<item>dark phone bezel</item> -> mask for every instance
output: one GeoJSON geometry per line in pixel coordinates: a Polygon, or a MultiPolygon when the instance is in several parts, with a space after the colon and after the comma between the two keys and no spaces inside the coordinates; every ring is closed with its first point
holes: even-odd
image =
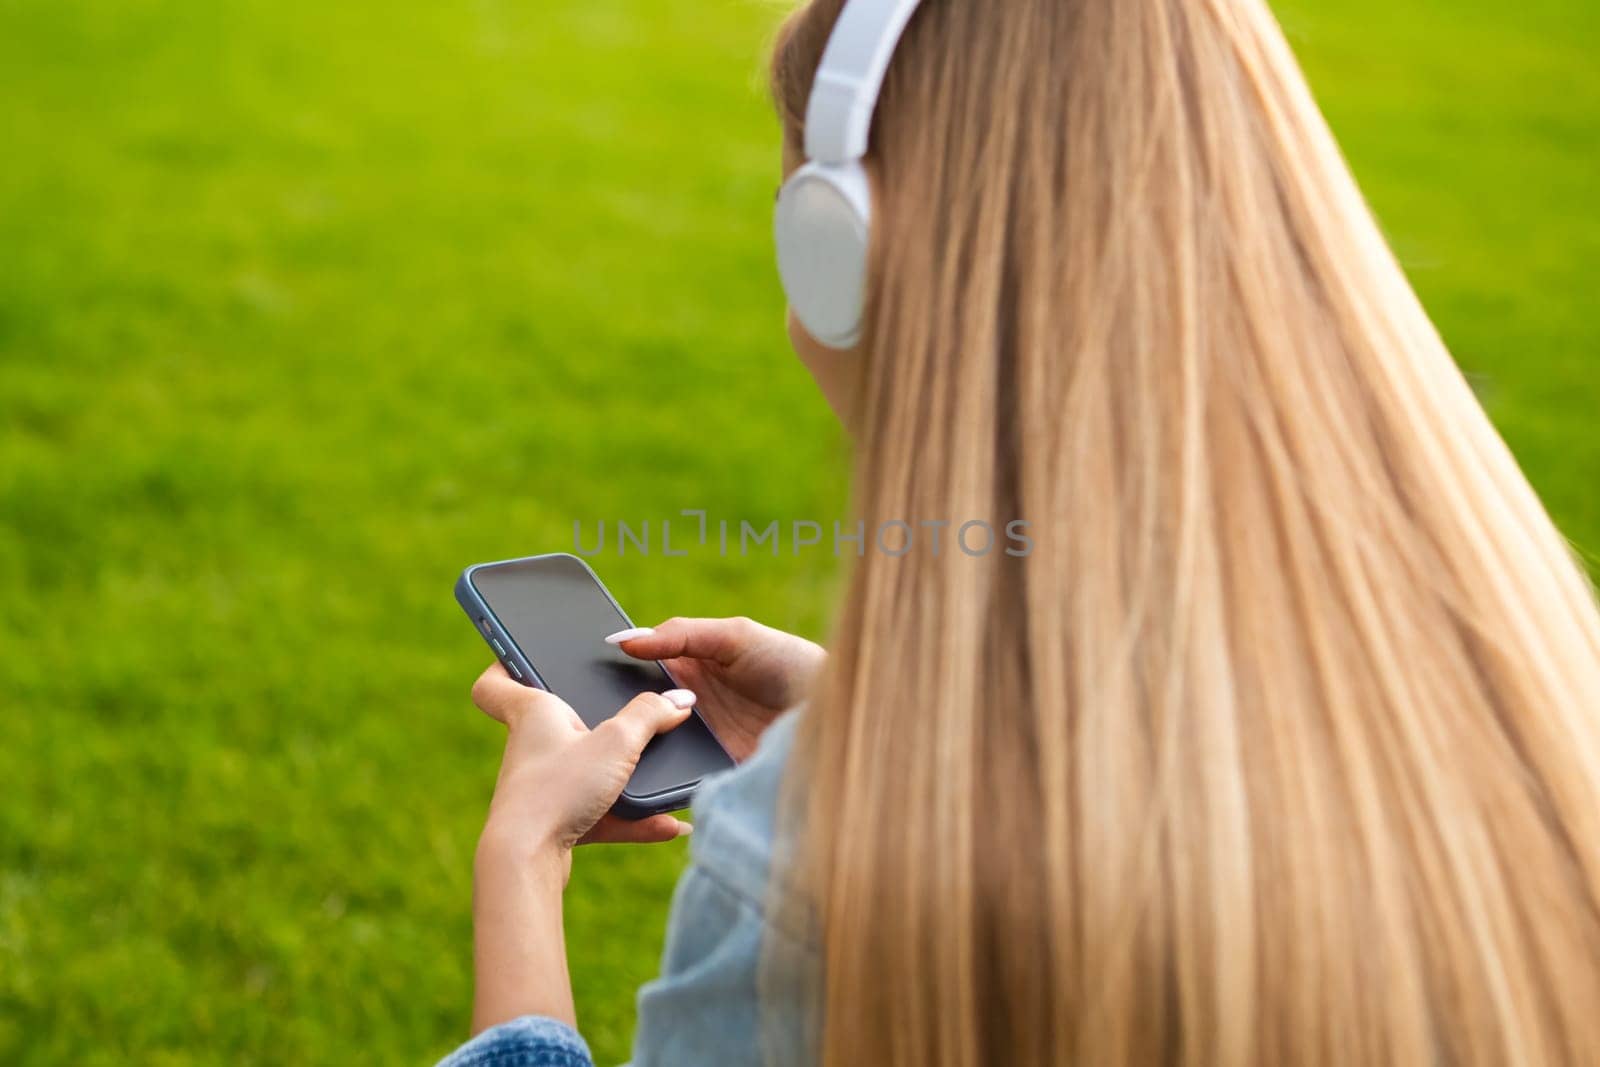
{"type": "MultiPolygon", "coordinates": [[[[560,558],[577,562],[624,621],[626,627],[632,627],[632,621],[592,568],[580,557],[570,553],[545,553],[532,556],[480,563],[465,568],[455,584],[455,596],[475,629],[508,671],[524,685],[550,691],[526,654],[512,638],[495,613],[473,584],[473,576],[479,571],[497,567],[560,558]],[[479,620],[487,621],[492,629],[485,631],[479,620]]],[[[612,809],[613,814],[632,820],[687,808],[704,775],[682,784],[648,794],[631,794],[625,786],[612,809]]],[[[699,717],[731,768],[735,763],[697,710],[691,712],[699,717]]],[[[679,684],[660,662],[655,665],[673,685],[679,684]]]]}

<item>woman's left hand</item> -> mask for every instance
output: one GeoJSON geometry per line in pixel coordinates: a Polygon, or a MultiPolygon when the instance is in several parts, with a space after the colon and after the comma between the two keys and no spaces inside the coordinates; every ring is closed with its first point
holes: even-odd
{"type": "Polygon", "coordinates": [[[518,683],[497,663],[483,673],[473,687],[474,704],[508,728],[506,749],[479,849],[500,856],[540,856],[560,858],[563,882],[570,867],[570,849],[577,844],[596,842],[654,843],[672,840],[688,832],[688,826],[669,813],[632,821],[607,814],[631,776],[644,746],[655,736],[684,722],[696,698],[686,690],[642,694],[591,731],[559,696],[518,683]]]}
{"type": "Polygon", "coordinates": [[[550,693],[520,685],[498,663],[484,672],[472,689],[475,704],[509,729],[505,754],[474,864],[474,1033],[522,1015],[544,1015],[574,1024],[575,1015],[563,939],[562,902],[574,845],[595,841],[661,842],[683,835],[689,828],[669,813],[631,822],[608,815],[650,738],[685,721],[695,697],[687,691],[642,694],[591,731],[567,704],[550,693]]]}

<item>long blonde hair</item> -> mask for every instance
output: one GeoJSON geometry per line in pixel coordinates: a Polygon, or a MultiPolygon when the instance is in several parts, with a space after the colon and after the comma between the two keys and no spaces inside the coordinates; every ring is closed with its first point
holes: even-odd
{"type": "MultiPolygon", "coordinates": [[[[789,805],[822,935],[822,1057],[825,1064],[1514,1064],[1600,1062],[1600,624],[1591,587],[1453,363],[1376,227],[1263,0],[927,0],[896,51],[874,122],[869,166],[877,196],[854,491],[869,532],[882,520],[1027,520],[1031,554],[972,557],[950,546],[894,557],[872,548],[854,565],[823,683],[801,726],[789,805]]],[[[838,0],[815,0],[786,23],[774,59],[775,92],[792,140],[838,0]]]]}

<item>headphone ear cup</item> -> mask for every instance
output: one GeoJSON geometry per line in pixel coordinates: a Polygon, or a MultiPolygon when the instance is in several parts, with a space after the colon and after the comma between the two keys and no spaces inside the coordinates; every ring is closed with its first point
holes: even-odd
{"type": "Polygon", "coordinates": [[[809,162],[794,172],[780,190],[775,211],[775,237],[779,274],[791,309],[808,332],[822,344],[836,348],[850,348],[859,340],[865,301],[870,233],[871,195],[866,173],[859,163],[833,164],[809,162]]]}

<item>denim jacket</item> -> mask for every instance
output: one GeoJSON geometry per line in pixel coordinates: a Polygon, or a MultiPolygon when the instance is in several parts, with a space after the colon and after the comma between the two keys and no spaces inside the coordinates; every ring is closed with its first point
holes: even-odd
{"type": "MultiPolygon", "coordinates": [[[[775,817],[780,785],[792,745],[797,712],[789,712],[767,729],[756,754],[737,768],[705,780],[695,802],[689,866],[676,888],[667,930],[660,976],[640,988],[633,1060],[635,1067],[814,1063],[817,1031],[817,954],[813,919],[802,908],[787,906],[800,898],[785,888],[788,883],[786,846],[778,840],[775,817]]],[[[531,1015],[488,1029],[444,1059],[439,1067],[592,1067],[593,1061],[581,1036],[563,1023],[531,1015]]]]}

